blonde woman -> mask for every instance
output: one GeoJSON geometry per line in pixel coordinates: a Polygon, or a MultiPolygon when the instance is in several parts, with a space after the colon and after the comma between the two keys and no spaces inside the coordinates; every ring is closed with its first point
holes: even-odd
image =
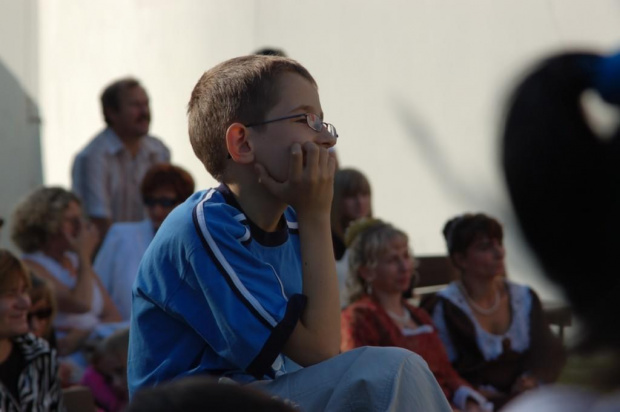
{"type": "MultiPolygon", "coordinates": [[[[64,356],[78,352],[90,336],[107,336],[122,318],[91,266],[92,257],[99,240],[96,228],[84,218],[80,201],[73,193],[58,187],[43,187],[34,191],[19,204],[14,213],[12,238],[24,253],[23,258],[25,264],[35,275],[50,282],[53,288],[58,307],[58,312],[54,323],[57,333],[59,354],[64,356]]],[[[85,365],[85,359],[78,355],[74,360],[80,364],[85,365]]]]}

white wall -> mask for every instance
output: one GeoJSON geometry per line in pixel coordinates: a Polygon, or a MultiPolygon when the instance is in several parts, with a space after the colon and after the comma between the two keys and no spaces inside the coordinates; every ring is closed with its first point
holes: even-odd
{"type": "Polygon", "coordinates": [[[42,184],[42,175],[40,141],[40,123],[38,115],[38,23],[37,16],[38,8],[36,0],[0,0],[0,216],[7,220],[4,229],[0,231],[0,247],[11,247],[9,240],[10,215],[17,201],[35,187],[42,184]]]}
{"type": "Polygon", "coordinates": [[[576,46],[608,50],[618,45],[619,3],[613,0],[468,0],[371,0],[317,0],[310,2],[283,0],[89,0],[40,0],[40,99],[43,115],[45,182],[68,186],[72,157],[103,125],[97,100],[103,86],[116,77],[132,74],[142,80],[151,96],[153,115],[152,132],[160,137],[173,149],[173,161],[190,169],[201,188],[214,184],[192,153],[186,131],[185,107],[193,86],[203,71],[225,59],[250,52],[262,46],[279,46],[308,67],[319,83],[326,119],[337,126],[341,137],[337,147],[342,165],[357,167],[369,175],[373,187],[375,213],[408,231],[417,254],[445,253],[440,230],[447,218],[465,211],[486,211],[506,222],[509,268],[513,277],[543,288],[543,295],[554,294],[533,276],[534,270],[516,236],[498,167],[497,140],[503,97],[509,84],[534,58],[553,50],[576,46]]]}

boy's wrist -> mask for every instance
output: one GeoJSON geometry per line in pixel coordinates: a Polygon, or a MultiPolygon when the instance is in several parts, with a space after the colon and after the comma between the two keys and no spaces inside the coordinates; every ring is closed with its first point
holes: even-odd
{"type": "Polygon", "coordinates": [[[330,214],[323,211],[309,210],[296,210],[297,214],[297,219],[299,224],[327,224],[328,228],[331,225],[330,220],[330,214]]]}

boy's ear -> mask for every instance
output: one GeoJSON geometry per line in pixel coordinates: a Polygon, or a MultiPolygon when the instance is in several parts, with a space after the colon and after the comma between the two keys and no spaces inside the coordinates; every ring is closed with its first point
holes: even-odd
{"type": "Polygon", "coordinates": [[[244,125],[240,123],[233,123],[227,129],[225,138],[228,152],[230,156],[235,162],[245,164],[251,163],[254,159],[254,155],[251,144],[248,139],[248,131],[244,125]]]}

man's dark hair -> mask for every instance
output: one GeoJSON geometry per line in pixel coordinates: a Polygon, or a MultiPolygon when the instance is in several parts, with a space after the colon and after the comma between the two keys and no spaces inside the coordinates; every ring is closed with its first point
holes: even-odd
{"type": "Polygon", "coordinates": [[[110,121],[106,114],[106,109],[110,109],[116,111],[118,111],[120,107],[121,94],[127,90],[136,87],[142,87],[138,80],[131,78],[124,78],[114,82],[106,87],[103,92],[100,99],[101,102],[104,119],[107,125],[110,126],[110,121]]]}

